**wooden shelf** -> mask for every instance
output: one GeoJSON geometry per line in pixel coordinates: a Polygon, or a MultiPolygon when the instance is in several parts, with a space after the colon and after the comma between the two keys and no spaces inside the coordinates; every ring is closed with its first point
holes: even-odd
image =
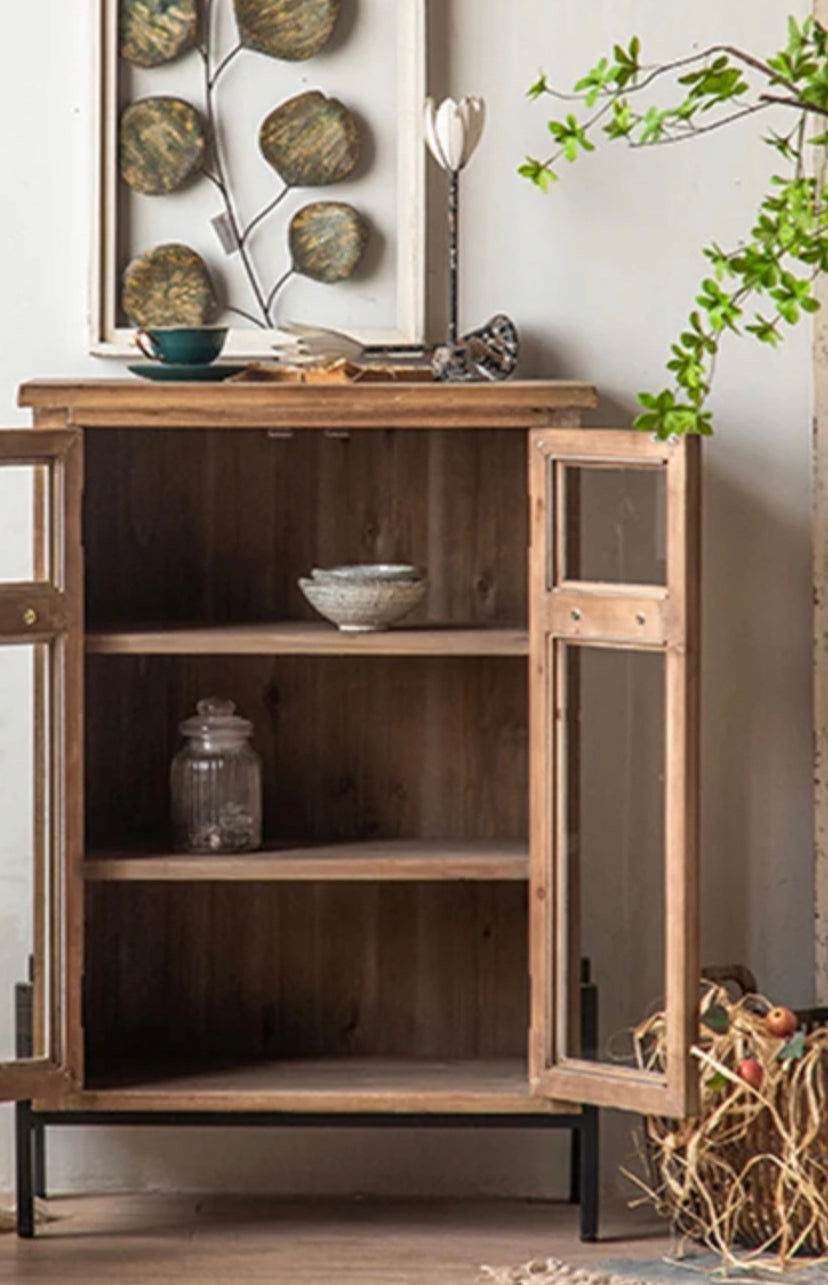
{"type": "Polygon", "coordinates": [[[326,1058],[232,1063],[217,1068],[136,1067],[133,1063],[123,1070],[91,1071],[87,1089],[75,1095],[71,1104],[89,1109],[134,1110],[280,1110],[298,1112],[497,1113],[549,1115],[561,1111],[578,1115],[580,1108],[530,1096],[527,1065],[522,1058],[447,1060],[404,1058],[326,1058]]]}
{"type": "Polygon", "coordinates": [[[239,855],[216,855],[118,852],[88,855],[84,864],[85,880],[94,882],[343,881],[524,881],[528,879],[528,845],[521,841],[459,841],[397,840],[274,849],[239,855]]]}
{"type": "Polygon", "coordinates": [[[287,622],[283,623],[225,626],[118,629],[89,632],[86,637],[86,653],[101,655],[312,655],[463,656],[528,656],[528,632],[520,628],[433,626],[393,629],[371,633],[346,633],[326,624],[287,622]]]}

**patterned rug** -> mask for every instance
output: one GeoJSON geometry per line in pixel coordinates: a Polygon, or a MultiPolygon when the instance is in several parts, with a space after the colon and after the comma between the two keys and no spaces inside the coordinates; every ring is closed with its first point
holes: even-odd
{"type": "Polygon", "coordinates": [[[773,1269],[773,1260],[768,1260],[767,1267],[758,1266],[748,1269],[732,1268],[726,1275],[719,1266],[715,1256],[698,1252],[679,1262],[662,1259],[647,1261],[609,1258],[588,1268],[567,1264],[556,1259],[538,1260],[513,1268],[499,1269],[483,1266],[481,1285],[724,1285],[759,1284],[766,1282],[788,1285],[828,1285],[828,1266],[824,1261],[783,1273],[773,1269]]]}

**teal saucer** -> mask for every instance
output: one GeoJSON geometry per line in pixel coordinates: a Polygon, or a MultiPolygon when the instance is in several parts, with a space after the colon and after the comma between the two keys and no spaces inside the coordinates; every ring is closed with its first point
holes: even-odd
{"type": "Polygon", "coordinates": [[[146,361],[128,366],[129,371],[141,377],[159,382],[219,382],[238,374],[246,369],[246,364],[214,363],[200,365],[180,364],[146,361]]]}

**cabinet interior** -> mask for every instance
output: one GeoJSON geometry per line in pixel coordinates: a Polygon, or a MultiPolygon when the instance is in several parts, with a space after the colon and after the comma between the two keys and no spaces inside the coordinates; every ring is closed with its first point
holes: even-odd
{"type": "MultiPolygon", "coordinates": [[[[528,842],[527,664],[519,654],[454,656],[436,633],[430,655],[244,655],[232,653],[232,626],[317,619],[295,584],[313,565],[405,560],[428,568],[428,597],[404,628],[449,624],[484,629],[525,626],[527,611],[526,440],[520,431],[371,430],[340,435],[305,430],[288,437],[250,430],[86,430],[86,631],[118,640],[119,631],[144,627],[195,630],[193,646],[171,654],[89,654],[86,663],[86,845],[88,854],[170,853],[168,764],[180,743],[178,724],[205,694],[229,696],[252,722],[263,765],[265,848],[414,841],[425,858],[445,840],[467,845],[528,842]],[[207,654],[199,628],[230,626],[223,655],[207,654]]],[[[528,1016],[526,881],[509,876],[399,880],[378,856],[376,878],[261,882],[252,877],[211,879],[89,882],[86,893],[85,1027],[87,1082],[107,1082],[122,1061],[133,1077],[142,1061],[167,1067],[310,1059],[524,1059],[528,1016]]]]}
{"type": "Polygon", "coordinates": [[[165,430],[86,430],[85,538],[87,562],[86,610],[88,630],[139,624],[224,624],[318,619],[296,585],[312,567],[362,562],[410,562],[428,569],[428,598],[405,623],[525,624],[527,609],[526,435],[516,431],[366,430],[337,435],[302,429],[288,438],[261,430],[165,430]]]}
{"type": "Polygon", "coordinates": [[[95,1016],[87,1028],[88,1073],[93,1081],[123,1059],[131,1066],[206,1062],[353,1057],[447,1059],[523,1057],[527,1017],[525,886],[518,883],[377,883],[217,884],[101,884],[88,887],[87,1012],[95,1016]]]}

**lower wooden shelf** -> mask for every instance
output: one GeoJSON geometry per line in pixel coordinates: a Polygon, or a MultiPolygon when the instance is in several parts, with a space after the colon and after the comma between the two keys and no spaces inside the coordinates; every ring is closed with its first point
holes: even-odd
{"type": "Polygon", "coordinates": [[[244,1062],[200,1069],[169,1067],[104,1069],[90,1076],[87,1088],[57,1105],[69,1109],[106,1110],[275,1111],[327,1113],[396,1113],[521,1114],[579,1113],[579,1107],[530,1095],[527,1066],[523,1059],[436,1060],[408,1058],[326,1058],[244,1062]]]}
{"type": "Polygon", "coordinates": [[[527,881],[529,862],[527,841],[515,840],[482,841],[396,840],[300,847],[288,846],[250,853],[219,856],[156,852],[137,853],[127,851],[88,854],[84,865],[85,879],[92,882],[341,881],[463,881],[527,881]]]}

